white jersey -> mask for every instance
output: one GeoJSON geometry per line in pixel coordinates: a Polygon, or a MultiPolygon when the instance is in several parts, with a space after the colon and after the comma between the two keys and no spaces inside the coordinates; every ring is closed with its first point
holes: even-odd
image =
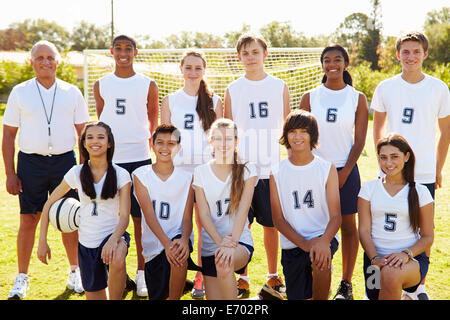
{"type": "Polygon", "coordinates": [[[260,178],[264,179],[268,179],[270,174],[270,169],[272,165],[279,163],[280,159],[280,148],[279,139],[281,135],[284,121],[284,111],[283,96],[285,85],[284,81],[268,74],[263,80],[255,81],[242,77],[231,83],[228,88],[231,100],[232,115],[239,131],[239,144],[238,148],[239,155],[242,159],[256,163],[259,171],[260,178]]]}
{"type": "Polygon", "coordinates": [[[393,132],[397,133],[404,137],[408,142],[413,150],[416,158],[415,171],[415,178],[416,182],[427,184],[435,182],[436,168],[436,145],[435,141],[436,133],[436,122],[438,118],[444,118],[450,115],[450,97],[449,90],[446,84],[440,80],[428,75],[420,82],[413,84],[406,82],[400,74],[383,81],[376,88],[370,107],[377,111],[387,113],[387,134],[393,132]]]}
{"type": "Polygon", "coordinates": [[[310,100],[311,112],[317,120],[319,131],[319,147],[313,151],[314,154],[333,163],[337,168],[344,167],[346,163],[351,149],[354,143],[354,136],[355,116],[358,105],[359,96],[359,92],[349,85],[340,90],[333,90],[326,88],[323,84],[310,91],[310,100]]]}
{"type": "MultiPolygon", "coordinates": [[[[80,216],[80,223],[78,231],[79,242],[84,246],[88,248],[97,248],[106,237],[113,233],[119,221],[119,191],[114,198],[105,199],[101,199],[101,193],[106,177],[106,172],[98,183],[94,183],[94,187],[96,192],[96,199],[93,200],[83,192],[80,179],[80,173],[83,165],[78,165],[73,167],[64,175],[64,181],[73,189],[77,189],[81,204],[79,212],[80,216]]],[[[118,191],[127,184],[132,182],[129,173],[124,169],[114,164],[112,165],[116,171],[117,181],[117,185],[118,191]]],[[[129,214],[127,211],[121,214],[129,214]]]]}
{"type": "Polygon", "coordinates": [[[99,89],[100,95],[104,101],[104,107],[99,119],[110,126],[115,139],[115,148],[113,161],[117,163],[124,163],[141,161],[150,159],[150,154],[149,139],[151,138],[150,131],[150,125],[147,112],[147,97],[151,79],[144,75],[137,73],[131,77],[127,78],[119,78],[113,72],[99,79],[99,89]]]}
{"type": "Polygon", "coordinates": [[[74,125],[84,123],[90,120],[87,106],[79,89],[73,85],[59,79],[48,89],[39,84],[35,77],[17,85],[13,88],[9,96],[3,119],[3,124],[14,127],[20,128],[18,136],[18,143],[20,151],[29,154],[35,153],[43,155],[55,155],[65,153],[73,149],[77,141],[77,136],[74,125]],[[50,136],[49,133],[49,128],[48,121],[50,121],[50,136]],[[42,99],[39,94],[40,91],[42,99]]]}
{"type": "MultiPolygon", "coordinates": [[[[206,134],[203,130],[202,124],[197,113],[196,108],[198,96],[190,96],[182,88],[168,95],[169,106],[171,114],[170,122],[179,129],[181,136],[181,149],[174,158],[174,164],[193,171],[194,165],[204,164],[210,160],[212,151],[206,134]]],[[[213,108],[216,109],[219,100],[219,96],[213,94],[213,108]]]]}
{"type": "MultiPolygon", "coordinates": [[[[315,155],[313,160],[309,164],[302,166],[293,165],[288,158],[285,159],[272,168],[272,174],[276,183],[282,211],[284,218],[295,231],[301,236],[307,240],[323,235],[327,227],[330,217],[326,194],[326,185],[331,167],[331,163],[315,155]]],[[[282,249],[291,249],[297,246],[280,233],[280,241],[282,249]]]]}
{"type": "MultiPolygon", "coordinates": [[[[371,229],[371,237],[378,254],[385,255],[396,252],[400,252],[415,244],[421,235],[415,234],[410,224],[408,202],[409,184],[405,185],[395,196],[391,196],[386,190],[381,179],[377,179],[364,183],[360,190],[359,197],[370,202],[370,207],[372,224],[371,229]]],[[[416,188],[419,200],[419,206],[422,207],[434,201],[433,200],[428,188],[416,182],[416,188]]]]}
{"type": "MultiPolygon", "coordinates": [[[[192,180],[192,174],[188,172],[176,167],[170,177],[164,181],[159,178],[154,171],[152,165],[144,165],[133,171],[133,180],[135,175],[142,184],[146,187],[154,209],[158,222],[168,238],[172,239],[177,235],[182,235],[182,221],[192,180]]],[[[143,255],[146,262],[150,261],[164,250],[164,247],[156,236],[151,230],[146,221],[143,212],[141,224],[142,228],[142,237],[143,255]]],[[[191,243],[194,241],[192,232],[191,237],[191,243]]]]}
{"type": "MultiPolygon", "coordinates": [[[[226,181],[221,181],[213,172],[211,166],[211,161],[205,164],[197,166],[194,171],[194,178],[193,185],[202,188],[204,192],[209,208],[211,218],[214,225],[219,234],[224,237],[232,232],[235,219],[236,213],[229,213],[231,182],[231,172],[226,181]]],[[[201,256],[210,256],[214,254],[218,247],[203,227],[201,233],[202,237],[201,256]]],[[[249,227],[247,218],[239,241],[249,245],[253,247],[253,241],[249,227]]],[[[251,163],[247,163],[244,173],[244,181],[252,177],[257,176],[256,166],[251,163]]]]}

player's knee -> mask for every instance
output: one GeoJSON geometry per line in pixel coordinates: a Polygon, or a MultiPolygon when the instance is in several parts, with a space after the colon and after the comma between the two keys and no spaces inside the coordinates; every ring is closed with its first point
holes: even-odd
{"type": "Polygon", "coordinates": [[[380,277],[381,287],[387,289],[398,284],[400,277],[400,269],[394,267],[386,266],[382,268],[380,277]]]}
{"type": "MultiPolygon", "coordinates": [[[[233,268],[231,266],[223,265],[216,264],[217,276],[219,278],[225,278],[229,277],[230,274],[234,272],[233,268]]],[[[233,265],[232,263],[231,265],[233,265]]]]}

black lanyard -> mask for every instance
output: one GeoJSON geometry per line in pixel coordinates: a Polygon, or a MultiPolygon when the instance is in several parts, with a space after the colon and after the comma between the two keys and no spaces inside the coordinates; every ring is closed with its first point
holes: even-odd
{"type": "Polygon", "coordinates": [[[55,80],[55,87],[52,102],[50,114],[50,117],[48,117],[48,116],[44,102],[40,91],[37,79],[36,80],[36,86],[38,90],[39,94],[42,104],[45,114],[48,126],[48,132],[49,138],[51,135],[51,131],[50,126],[52,118],[53,111],[56,93],[57,87],[57,83],[55,80]]]}

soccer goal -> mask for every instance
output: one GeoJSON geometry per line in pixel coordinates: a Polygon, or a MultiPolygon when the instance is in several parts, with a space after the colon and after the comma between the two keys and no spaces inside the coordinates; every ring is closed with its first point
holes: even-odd
{"type": "MultiPolygon", "coordinates": [[[[320,84],[322,73],[320,61],[321,48],[269,48],[269,54],[265,62],[265,70],[270,74],[284,80],[289,88],[291,99],[291,108],[298,108],[302,94],[320,84]]],[[[183,86],[183,79],[179,67],[181,58],[186,49],[140,49],[138,54],[134,61],[135,71],[142,73],[155,80],[158,85],[160,102],[163,97],[170,93],[175,91],[183,86]]],[[[230,83],[244,74],[244,70],[238,59],[235,48],[227,48],[225,49],[202,49],[206,56],[207,60],[206,79],[212,91],[223,99],[227,87],[230,83]]],[[[93,95],[93,86],[96,80],[114,70],[114,60],[109,50],[84,50],[84,95],[89,107],[90,114],[95,114],[95,101],[93,95]]]]}

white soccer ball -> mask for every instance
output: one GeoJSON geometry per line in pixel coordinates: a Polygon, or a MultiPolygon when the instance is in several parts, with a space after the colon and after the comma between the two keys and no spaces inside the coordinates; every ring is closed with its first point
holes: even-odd
{"type": "Polygon", "coordinates": [[[80,202],[75,199],[70,197],[66,197],[59,200],[54,203],[51,207],[49,211],[49,219],[51,223],[55,228],[61,232],[65,233],[69,233],[74,231],[78,229],[80,220],[79,211],[80,206],[80,202]]]}

